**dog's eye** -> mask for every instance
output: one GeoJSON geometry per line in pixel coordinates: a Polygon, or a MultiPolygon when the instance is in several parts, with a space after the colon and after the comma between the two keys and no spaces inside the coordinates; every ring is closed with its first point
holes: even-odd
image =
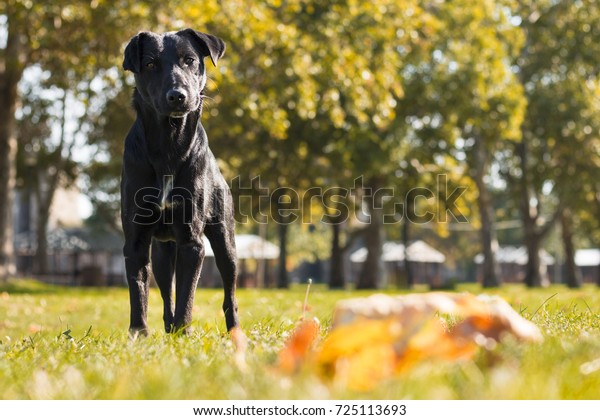
{"type": "Polygon", "coordinates": [[[146,68],[150,69],[151,70],[155,68],[155,63],[151,61],[151,62],[146,63],[146,68]]]}
{"type": "Polygon", "coordinates": [[[189,56],[184,58],[184,63],[187,65],[192,65],[194,63],[195,59],[193,57],[189,57],[189,56]]]}

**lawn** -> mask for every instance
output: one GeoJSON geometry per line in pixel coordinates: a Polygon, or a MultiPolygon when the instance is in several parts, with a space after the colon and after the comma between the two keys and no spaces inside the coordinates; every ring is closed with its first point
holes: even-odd
{"type": "MultiPolygon", "coordinates": [[[[296,286],[289,291],[267,290],[240,290],[238,296],[242,326],[250,340],[247,356],[248,369],[243,373],[232,363],[234,348],[225,331],[221,308],[222,291],[218,290],[198,290],[194,310],[194,333],[190,336],[166,335],[161,328],[162,304],[157,290],[151,291],[149,319],[152,334],[147,338],[130,343],[127,336],[129,306],[127,289],[77,289],[49,286],[30,281],[21,281],[0,287],[0,399],[315,399],[320,398],[359,399],[600,399],[600,289],[590,286],[573,291],[557,285],[548,289],[528,290],[517,285],[485,292],[503,296],[516,310],[539,326],[546,338],[542,344],[525,344],[507,339],[491,353],[482,352],[473,361],[451,362],[428,361],[366,393],[352,392],[321,380],[307,371],[292,377],[282,376],[273,367],[277,355],[301,314],[305,288],[296,286]]],[[[317,316],[326,329],[336,301],[345,298],[370,294],[366,292],[330,291],[316,285],[310,295],[311,316],[317,316]]],[[[482,292],[476,285],[458,287],[476,293],[482,292]]]]}

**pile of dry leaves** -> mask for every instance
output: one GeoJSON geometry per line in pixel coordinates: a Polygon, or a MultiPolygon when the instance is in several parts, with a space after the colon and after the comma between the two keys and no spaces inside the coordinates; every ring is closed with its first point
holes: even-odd
{"type": "MultiPolygon", "coordinates": [[[[382,380],[399,374],[416,363],[425,359],[440,359],[453,360],[473,358],[480,347],[491,351],[504,335],[511,335],[520,340],[532,342],[542,341],[542,336],[537,326],[522,317],[506,302],[499,297],[477,296],[465,293],[427,293],[396,296],[378,294],[367,297],[340,301],[336,306],[331,329],[322,341],[318,319],[301,320],[279,354],[277,368],[281,373],[290,374],[304,368],[312,369],[321,376],[356,390],[368,390],[382,380]]],[[[238,349],[236,356],[238,364],[242,364],[247,342],[241,331],[233,331],[232,338],[238,349]]]]}

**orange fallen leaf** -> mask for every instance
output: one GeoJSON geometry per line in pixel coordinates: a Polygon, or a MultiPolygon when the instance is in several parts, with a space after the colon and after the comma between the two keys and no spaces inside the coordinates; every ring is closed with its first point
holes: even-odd
{"type": "Polygon", "coordinates": [[[395,352],[390,343],[402,334],[402,326],[394,319],[370,320],[358,320],[356,324],[344,325],[331,331],[330,335],[326,338],[316,356],[316,364],[320,374],[326,377],[333,377],[335,381],[342,383],[350,383],[355,384],[355,389],[363,390],[369,388],[393,371],[395,367],[395,352]]]}
{"type": "Polygon", "coordinates": [[[370,389],[382,380],[390,376],[395,371],[396,356],[392,347],[383,343],[375,343],[374,345],[364,347],[351,357],[344,359],[337,359],[335,365],[335,374],[333,378],[335,382],[342,386],[346,385],[355,390],[361,391],[365,391],[370,389]]]}
{"type": "Polygon", "coordinates": [[[320,332],[320,325],[317,318],[316,318],[301,321],[295,329],[280,352],[279,352],[277,365],[280,370],[285,373],[291,373],[296,372],[307,359],[310,351],[312,350],[313,345],[318,337],[320,332]]]}

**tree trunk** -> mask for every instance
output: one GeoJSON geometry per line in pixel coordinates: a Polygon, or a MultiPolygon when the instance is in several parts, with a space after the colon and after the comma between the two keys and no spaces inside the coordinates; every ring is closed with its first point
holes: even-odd
{"type": "Polygon", "coordinates": [[[528,157],[527,144],[525,139],[516,147],[520,158],[521,170],[520,204],[524,235],[524,240],[527,251],[528,257],[526,266],[524,282],[529,287],[540,287],[548,285],[549,281],[546,270],[543,269],[539,255],[541,242],[548,230],[539,231],[537,225],[539,214],[539,209],[531,205],[528,157]]]}
{"type": "Polygon", "coordinates": [[[527,199],[526,201],[524,196],[522,199],[522,212],[524,215],[523,219],[524,241],[528,257],[525,272],[524,282],[529,287],[541,287],[549,283],[546,273],[542,270],[541,260],[539,256],[540,250],[541,237],[537,232],[535,224],[537,219],[530,216],[529,213],[529,195],[526,193],[527,199]]]}
{"type": "Polygon", "coordinates": [[[12,209],[13,211],[14,194],[16,171],[15,163],[16,153],[16,139],[14,133],[14,115],[16,104],[10,96],[5,93],[7,89],[3,87],[0,91],[0,279],[5,280],[9,277],[15,275],[16,271],[14,259],[14,247],[13,242],[14,230],[12,209]]]}
{"type": "Polygon", "coordinates": [[[35,258],[35,264],[34,264],[37,274],[48,274],[48,250],[47,231],[49,216],[49,208],[40,205],[36,225],[36,238],[37,244],[35,258]]]}
{"type": "Polygon", "coordinates": [[[378,182],[371,182],[371,186],[373,194],[365,201],[369,212],[370,222],[365,231],[365,245],[367,249],[367,257],[362,267],[356,287],[358,289],[376,289],[381,286],[384,272],[382,259],[383,237],[383,219],[382,198],[375,194],[378,188],[378,182]]]}
{"type": "Polygon", "coordinates": [[[47,175],[43,173],[38,173],[37,182],[35,186],[35,193],[38,211],[36,225],[36,238],[37,244],[34,264],[37,274],[48,274],[48,242],[47,234],[51,208],[58,184],[59,173],[58,168],[54,175],[47,175]]]}
{"type": "MultiPolygon", "coordinates": [[[[597,220],[600,220],[600,185],[598,184],[594,184],[595,199],[597,220]]],[[[596,285],[600,287],[600,263],[596,268],[596,285]]],[[[597,244],[597,246],[600,250],[600,244],[597,244]]]]}
{"type": "Polygon", "coordinates": [[[22,75],[24,67],[24,53],[26,49],[20,36],[9,22],[8,29],[8,35],[3,59],[0,63],[5,68],[0,68],[0,282],[16,274],[13,239],[14,235],[13,219],[12,215],[16,174],[16,159],[17,145],[15,133],[15,113],[18,103],[18,92],[17,87],[22,75]]]}
{"type": "Polygon", "coordinates": [[[363,263],[356,288],[359,289],[376,289],[380,287],[382,283],[383,277],[382,250],[382,230],[380,221],[376,221],[380,212],[375,211],[372,215],[372,219],[368,229],[365,233],[365,245],[367,249],[367,255],[364,263],[363,263]]]}
{"type": "Polygon", "coordinates": [[[572,216],[570,210],[566,209],[562,210],[560,219],[561,221],[561,230],[564,247],[565,257],[565,277],[566,283],[569,288],[578,288],[582,286],[582,278],[575,264],[575,250],[573,241],[572,220],[572,216]]]}
{"type": "Polygon", "coordinates": [[[540,256],[540,240],[539,236],[525,233],[524,238],[525,245],[528,257],[525,272],[525,277],[524,282],[529,287],[541,287],[547,285],[549,282],[545,270],[542,270],[542,266],[540,256]]]}
{"type": "Polygon", "coordinates": [[[286,195],[286,190],[282,188],[277,188],[277,193],[272,196],[272,204],[276,210],[276,213],[272,215],[274,220],[277,224],[278,237],[280,250],[279,254],[276,284],[278,289],[285,289],[289,287],[289,275],[287,269],[287,239],[290,221],[289,204],[281,199],[286,195]]]}
{"type": "MultiPolygon", "coordinates": [[[[256,266],[256,270],[255,274],[256,280],[256,288],[264,288],[266,283],[266,268],[267,260],[262,258],[256,260],[257,265],[256,266]]],[[[259,226],[259,235],[262,240],[266,242],[267,230],[267,224],[262,222],[259,226]]]]}
{"type": "Polygon", "coordinates": [[[289,276],[287,270],[287,238],[288,228],[287,217],[278,223],[278,231],[280,251],[279,256],[278,272],[277,287],[280,289],[285,289],[289,287],[289,276]]]}
{"type": "Polygon", "coordinates": [[[344,272],[343,253],[342,247],[340,245],[341,224],[336,221],[332,225],[332,236],[331,251],[330,264],[329,287],[331,289],[343,289],[345,286],[344,272]]]}
{"type": "Polygon", "coordinates": [[[64,170],[65,162],[63,158],[63,149],[67,149],[70,157],[73,143],[70,147],[66,147],[66,102],[67,94],[65,90],[61,103],[62,107],[60,138],[59,144],[53,156],[48,168],[44,167],[39,168],[37,174],[37,182],[35,186],[35,190],[38,207],[38,214],[36,230],[37,236],[37,248],[35,258],[35,266],[39,274],[46,274],[48,271],[48,245],[47,236],[50,213],[56,191],[58,187],[61,174],[64,170]]]}
{"type": "Polygon", "coordinates": [[[481,221],[480,235],[482,251],[484,258],[482,267],[483,283],[483,287],[498,287],[501,283],[500,276],[495,254],[498,247],[497,241],[495,236],[494,221],[494,212],[489,191],[484,181],[488,165],[488,154],[482,139],[478,138],[475,141],[475,180],[478,190],[478,196],[477,200],[481,221]]]}
{"type": "MultiPolygon", "coordinates": [[[[412,288],[414,284],[414,278],[412,261],[409,260],[408,255],[408,247],[410,243],[410,218],[405,218],[402,228],[402,240],[404,247],[404,260],[405,276],[406,280],[405,285],[408,289],[412,288]]],[[[406,209],[407,213],[408,212],[413,210],[406,209]]]]}

